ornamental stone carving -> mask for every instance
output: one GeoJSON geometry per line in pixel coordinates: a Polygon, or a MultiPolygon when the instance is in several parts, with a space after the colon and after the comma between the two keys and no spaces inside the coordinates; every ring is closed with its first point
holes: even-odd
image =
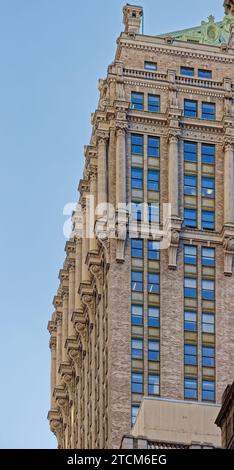
{"type": "Polygon", "coordinates": [[[226,14],[230,14],[234,15],[234,0],[225,0],[224,2],[224,6],[225,12],[226,14]]]}

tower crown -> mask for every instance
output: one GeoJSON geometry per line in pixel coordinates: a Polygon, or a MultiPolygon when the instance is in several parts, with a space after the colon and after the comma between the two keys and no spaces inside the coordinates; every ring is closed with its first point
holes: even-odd
{"type": "Polygon", "coordinates": [[[140,33],[141,21],[141,20],[143,13],[143,7],[139,6],[129,5],[131,4],[126,4],[123,8],[123,22],[125,26],[125,32],[132,32],[138,34],[140,33]]]}

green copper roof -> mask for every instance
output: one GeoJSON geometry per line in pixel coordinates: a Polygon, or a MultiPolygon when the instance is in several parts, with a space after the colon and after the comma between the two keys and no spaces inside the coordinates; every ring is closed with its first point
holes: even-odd
{"type": "Polygon", "coordinates": [[[230,26],[234,19],[234,15],[228,14],[224,16],[223,21],[215,22],[215,19],[212,15],[208,17],[208,21],[202,21],[200,26],[195,27],[188,29],[183,30],[160,35],[162,37],[170,36],[178,40],[196,43],[201,43],[213,45],[225,44],[228,43],[230,32],[230,26]]]}

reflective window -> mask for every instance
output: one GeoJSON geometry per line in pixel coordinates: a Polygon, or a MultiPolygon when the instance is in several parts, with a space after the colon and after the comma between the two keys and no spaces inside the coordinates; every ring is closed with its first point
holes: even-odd
{"type": "Polygon", "coordinates": [[[150,240],[148,242],[148,259],[151,260],[159,260],[160,258],[159,242],[154,241],[150,240]]]}
{"type": "Polygon", "coordinates": [[[212,280],[204,280],[203,278],[202,283],[202,299],[205,300],[209,300],[213,301],[215,298],[215,282],[212,280]]]}
{"type": "Polygon", "coordinates": [[[202,366],[205,367],[210,367],[214,368],[215,366],[215,351],[214,347],[202,347],[202,366]]]}
{"type": "Polygon", "coordinates": [[[193,78],[194,74],[194,68],[182,66],[180,69],[180,74],[183,75],[188,76],[192,76],[193,78]]]}
{"type": "Polygon", "coordinates": [[[215,120],[216,116],[216,107],[214,103],[207,103],[203,102],[202,105],[202,118],[204,119],[211,120],[215,120]]]}
{"type": "Polygon", "coordinates": [[[215,385],[214,381],[207,380],[203,380],[202,383],[202,400],[207,401],[215,401],[215,385]]]}
{"type": "Polygon", "coordinates": [[[132,257],[139,258],[143,258],[143,240],[139,239],[132,239],[131,242],[131,253],[132,257]]]}
{"type": "Polygon", "coordinates": [[[156,157],[156,158],[160,156],[160,138],[158,137],[153,137],[149,136],[148,139],[148,157],[156,157]]]}
{"type": "Polygon", "coordinates": [[[139,168],[132,168],[131,171],[131,188],[134,189],[143,189],[143,170],[139,168]]]}
{"type": "Polygon", "coordinates": [[[186,227],[196,228],[197,226],[197,210],[195,209],[189,209],[185,208],[184,211],[184,223],[186,227]]]}
{"type": "Polygon", "coordinates": [[[197,162],[197,143],[186,141],[184,143],[184,160],[188,162],[197,162]]]}
{"type": "Polygon", "coordinates": [[[214,164],[215,162],[215,146],[213,145],[206,144],[202,144],[202,163],[205,164],[214,164]]]}
{"type": "Polygon", "coordinates": [[[184,100],[184,116],[188,117],[195,118],[197,117],[197,113],[198,105],[197,101],[189,100],[185,99],[187,100],[184,100]]]}
{"type": "Polygon", "coordinates": [[[207,333],[214,334],[215,332],[215,318],[214,314],[208,313],[203,313],[202,316],[202,331],[203,333],[207,333]]]}
{"type": "Polygon", "coordinates": [[[148,357],[149,361],[159,361],[160,357],[160,346],[159,341],[149,340],[148,343],[148,357]]]}
{"type": "Polygon", "coordinates": [[[131,376],[131,385],[132,393],[137,393],[142,394],[143,392],[143,373],[135,373],[133,372],[131,376]]]}
{"type": "Polygon", "coordinates": [[[148,307],[148,325],[149,327],[153,327],[158,328],[160,324],[160,309],[156,307],[148,307]]]}
{"type": "Polygon", "coordinates": [[[187,276],[184,280],[184,296],[190,298],[196,298],[197,294],[197,280],[193,278],[187,278],[187,276]]]}
{"type": "Polygon", "coordinates": [[[197,365],[197,346],[195,345],[189,344],[185,344],[184,349],[184,361],[185,365],[197,365]]]}
{"type": "Polygon", "coordinates": [[[160,381],[159,375],[154,375],[150,374],[148,377],[148,394],[151,395],[159,395],[160,381]]]}
{"type": "Polygon", "coordinates": [[[160,111],[160,96],[156,95],[148,95],[148,111],[151,112],[159,113],[160,111]]]}
{"type": "Polygon", "coordinates": [[[142,111],[144,108],[144,94],[142,93],[132,92],[131,97],[131,105],[132,109],[134,109],[142,111]]]}
{"type": "Polygon", "coordinates": [[[184,178],[184,195],[195,196],[197,195],[197,176],[193,175],[185,175],[184,178]]]}
{"type": "Polygon", "coordinates": [[[202,177],[202,196],[205,197],[210,198],[214,198],[215,196],[215,180],[214,178],[206,177],[202,177]]]}
{"type": "Polygon", "coordinates": [[[132,291],[139,292],[143,292],[143,273],[139,271],[132,271],[131,275],[131,279],[132,291]]]}
{"type": "Polygon", "coordinates": [[[208,79],[212,79],[212,71],[208,70],[200,69],[198,71],[198,77],[201,78],[208,79]]]}
{"type": "Polygon", "coordinates": [[[132,405],[131,411],[132,413],[132,425],[134,425],[139,411],[140,405],[132,405]]]}
{"type": "Polygon", "coordinates": [[[202,229],[205,230],[214,230],[215,226],[215,216],[214,211],[204,211],[203,209],[202,214],[202,229]]]}
{"type": "Polygon", "coordinates": [[[143,357],[143,340],[141,339],[133,338],[131,343],[132,349],[132,358],[135,359],[142,359],[143,357]]]}
{"type": "Polygon", "coordinates": [[[148,190],[154,191],[158,192],[159,190],[159,175],[160,175],[158,170],[148,170],[148,190]]]}
{"type": "Polygon", "coordinates": [[[148,206],[149,219],[149,223],[159,223],[159,204],[157,204],[149,203],[148,206]]]}
{"type": "Polygon", "coordinates": [[[215,265],[215,250],[214,248],[210,248],[202,247],[202,266],[207,266],[214,267],[215,265]]]}
{"type": "Polygon", "coordinates": [[[198,379],[194,378],[185,377],[184,382],[184,398],[187,399],[192,399],[196,400],[197,398],[197,380],[198,379]]]}
{"type": "Polygon", "coordinates": [[[189,245],[185,245],[184,248],[184,261],[186,264],[190,264],[195,265],[197,264],[197,247],[189,245]]]}
{"type": "Polygon", "coordinates": [[[144,67],[146,70],[155,71],[157,70],[157,64],[153,62],[145,61],[144,66],[144,67]]]}
{"type": "Polygon", "coordinates": [[[143,135],[133,134],[131,136],[131,153],[134,155],[138,155],[143,156],[143,135]]]}
{"type": "Polygon", "coordinates": [[[148,273],[148,293],[153,294],[158,294],[160,291],[159,280],[160,282],[160,275],[157,273],[148,273]]]}
{"type": "Polygon", "coordinates": [[[184,329],[185,331],[196,332],[197,330],[197,316],[196,312],[190,311],[185,311],[184,314],[184,329]]]}

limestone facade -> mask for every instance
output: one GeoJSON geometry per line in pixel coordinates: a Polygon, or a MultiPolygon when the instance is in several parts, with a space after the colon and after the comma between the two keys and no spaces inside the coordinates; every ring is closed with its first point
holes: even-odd
{"type": "MultiPolygon", "coordinates": [[[[219,45],[203,44],[141,34],[142,8],[128,5],[124,9],[125,30],[118,39],[115,58],[108,68],[106,79],[99,81],[100,100],[92,119],[92,133],[89,145],[84,148],[85,161],[83,177],[79,185],[80,205],[83,216],[88,215],[89,209],[86,196],[91,194],[96,204],[110,203],[116,210],[118,218],[114,227],[115,237],[97,236],[90,239],[87,235],[87,218],[83,217],[83,237],[76,229],[65,247],[65,262],[59,274],[59,287],[53,301],[54,311],[49,325],[51,356],[51,406],[48,417],[51,429],[56,434],[59,448],[119,448],[122,436],[129,433],[142,397],[152,393],[172,400],[185,400],[185,387],[196,387],[192,400],[205,403],[207,398],[217,404],[221,402],[222,392],[234,376],[234,288],[233,265],[234,240],[234,30],[231,26],[229,43],[219,45]],[[171,203],[170,223],[172,234],[170,246],[150,259],[148,240],[143,240],[141,253],[136,257],[128,233],[128,215],[124,205],[133,202],[159,203],[160,223],[163,218],[163,204],[171,203]],[[193,162],[185,160],[185,142],[192,143],[197,152],[193,162]],[[195,325],[184,328],[184,310],[196,315],[195,325]],[[203,148],[214,148],[214,163],[207,163],[203,148]],[[196,116],[186,116],[185,106],[190,104],[196,102],[196,116]],[[131,315],[133,306],[144,313],[137,324],[131,315]],[[196,227],[185,224],[185,208],[189,217],[196,215],[196,227]],[[196,247],[196,254],[186,262],[185,247],[196,247]],[[214,249],[214,260],[207,264],[204,248],[214,249]],[[185,190],[185,177],[195,183],[196,188],[185,190]],[[131,178],[132,168],[140,181],[135,188],[131,178]],[[136,278],[143,277],[136,291],[137,281],[131,281],[131,272],[136,272],[136,278]],[[193,77],[182,73],[183,68],[194,70],[193,77]],[[210,119],[209,112],[215,109],[215,117],[210,119]],[[185,360],[185,344],[190,352],[185,360]],[[154,317],[150,328],[149,311],[154,317]],[[204,78],[204,71],[211,73],[209,78],[204,78]],[[184,295],[188,278],[188,296],[184,295]],[[150,187],[149,174],[154,178],[150,187]],[[215,297],[209,298],[211,288],[215,297]],[[153,143],[153,149],[149,150],[149,142],[153,143]],[[132,142],[137,135],[137,146],[132,142]],[[160,323],[156,318],[160,310],[160,323]],[[208,226],[213,216],[213,226],[208,226]]],[[[100,212],[93,223],[95,229],[101,226],[102,220],[100,212]]],[[[79,225],[75,213],[73,226],[79,225]]]]}

